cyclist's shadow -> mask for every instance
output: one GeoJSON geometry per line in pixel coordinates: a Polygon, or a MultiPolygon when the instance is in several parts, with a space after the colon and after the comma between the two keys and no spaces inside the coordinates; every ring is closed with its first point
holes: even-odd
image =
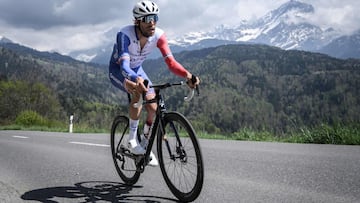
{"type": "Polygon", "coordinates": [[[90,181],[88,182],[83,182],[77,183],[73,186],[54,187],[38,189],[29,191],[23,194],[21,197],[24,200],[34,200],[45,203],[70,202],[96,202],[100,201],[115,202],[132,201],[130,200],[149,202],[161,202],[158,200],[163,200],[177,202],[177,200],[168,198],[150,196],[130,195],[126,195],[134,188],[140,188],[143,186],[127,186],[127,185],[115,182],[110,182],[90,181]]]}

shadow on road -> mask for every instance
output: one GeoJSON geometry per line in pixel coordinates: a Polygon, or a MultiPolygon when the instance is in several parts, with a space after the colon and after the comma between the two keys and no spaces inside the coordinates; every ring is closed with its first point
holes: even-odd
{"type": "Polygon", "coordinates": [[[120,202],[134,201],[143,202],[154,202],[169,201],[176,202],[178,200],[164,197],[146,196],[129,194],[130,191],[135,188],[140,188],[143,186],[128,186],[124,184],[113,182],[90,181],[88,182],[83,182],[77,183],[73,186],[54,187],[38,189],[29,191],[23,194],[21,197],[24,200],[35,200],[41,202],[47,203],[68,202],[99,202],[97,201],[120,202]]]}

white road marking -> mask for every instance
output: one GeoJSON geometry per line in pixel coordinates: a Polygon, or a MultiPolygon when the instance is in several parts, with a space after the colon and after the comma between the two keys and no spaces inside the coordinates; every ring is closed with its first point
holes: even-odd
{"type": "Polygon", "coordinates": [[[12,137],[17,138],[26,139],[30,137],[20,136],[12,136],[12,137]]]}
{"type": "Polygon", "coordinates": [[[93,146],[106,147],[110,147],[110,145],[100,144],[91,143],[81,142],[70,142],[68,143],[82,145],[93,146]]]}

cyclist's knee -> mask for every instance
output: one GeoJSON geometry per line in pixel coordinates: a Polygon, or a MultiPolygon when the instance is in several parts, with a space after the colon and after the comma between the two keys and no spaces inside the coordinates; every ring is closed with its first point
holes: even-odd
{"type": "Polygon", "coordinates": [[[146,103],[145,108],[148,113],[152,113],[155,114],[157,106],[157,104],[155,103],[150,103],[148,104],[147,105],[146,103]]]}
{"type": "Polygon", "coordinates": [[[130,107],[134,108],[133,104],[134,106],[134,104],[139,102],[140,98],[141,95],[139,93],[135,92],[134,92],[129,95],[131,95],[130,98],[131,96],[130,107]]]}

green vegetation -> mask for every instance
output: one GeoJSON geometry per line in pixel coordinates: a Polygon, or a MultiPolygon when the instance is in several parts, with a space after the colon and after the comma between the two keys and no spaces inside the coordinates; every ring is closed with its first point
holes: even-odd
{"type": "MultiPolygon", "coordinates": [[[[301,132],[301,129],[315,129],[319,126],[325,125],[334,126],[340,123],[344,126],[350,126],[354,123],[360,123],[360,66],[360,61],[351,59],[347,60],[341,60],[321,54],[299,51],[286,51],[272,47],[260,45],[228,45],[196,51],[178,53],[175,57],[194,73],[202,78],[201,95],[189,104],[181,105],[181,99],[184,93],[176,90],[167,92],[171,107],[182,112],[193,121],[196,128],[210,133],[231,135],[238,134],[242,137],[251,137],[251,135],[240,135],[247,129],[257,132],[266,132],[259,136],[266,140],[267,134],[284,135],[301,132]]],[[[151,77],[156,77],[155,73],[162,76],[161,81],[172,81],[177,79],[171,76],[160,58],[145,64],[151,77]],[[159,67],[155,72],[152,67],[159,67]]]]}
{"type": "MultiPolygon", "coordinates": [[[[235,140],[248,141],[256,141],[277,142],[300,143],[330,144],[353,145],[360,145],[360,125],[340,126],[342,125],[330,126],[324,124],[312,129],[301,129],[297,132],[289,133],[289,135],[283,135],[279,136],[267,131],[256,131],[248,129],[243,129],[239,132],[228,135],[224,134],[211,134],[201,131],[197,131],[198,138],[207,139],[235,140]]],[[[68,126],[63,124],[59,124],[50,128],[47,124],[37,124],[35,125],[10,125],[0,126],[0,130],[26,130],[41,131],[64,132],[69,132],[68,126]]],[[[89,127],[88,125],[75,125],[74,129],[74,133],[110,133],[109,129],[102,129],[89,127]]]]}
{"type": "Polygon", "coordinates": [[[47,126],[49,122],[44,118],[36,112],[28,110],[27,111],[21,112],[16,119],[15,122],[17,125],[30,126],[47,126]]]}
{"type": "Polygon", "coordinates": [[[290,142],[312,143],[321,144],[335,144],[360,145],[360,125],[356,124],[344,126],[345,125],[336,124],[331,126],[327,124],[322,124],[322,125],[315,127],[311,129],[303,129],[298,133],[291,136],[290,142]]]}
{"type": "Polygon", "coordinates": [[[332,126],[325,124],[309,129],[309,128],[300,129],[298,132],[292,132],[285,135],[277,135],[272,133],[268,131],[256,131],[248,129],[243,129],[239,132],[237,132],[227,136],[218,134],[209,134],[201,132],[198,132],[198,137],[208,139],[220,139],[231,140],[254,141],[283,142],[296,143],[304,143],[327,144],[357,145],[360,145],[360,125],[358,124],[344,126],[339,124],[332,126]]]}
{"type": "Polygon", "coordinates": [[[40,83],[32,83],[20,81],[0,81],[0,123],[7,123],[15,121],[15,122],[26,125],[37,124],[43,122],[49,122],[44,118],[58,119],[62,108],[59,103],[55,95],[51,91],[51,90],[44,85],[40,83]],[[36,123],[30,123],[32,122],[38,122],[36,123]]]}
{"type": "MultiPolygon", "coordinates": [[[[215,139],[294,142],[303,143],[348,144],[360,144],[360,97],[360,60],[343,60],[332,58],[325,55],[299,51],[286,51],[273,47],[258,45],[228,45],[195,51],[181,53],[176,55],[177,60],[202,79],[199,97],[195,97],[190,103],[184,103],[183,98],[187,93],[186,88],[173,88],[164,92],[168,110],[177,110],[189,118],[200,137],[215,139]]],[[[118,114],[127,114],[127,97],[111,85],[107,75],[107,67],[68,60],[60,60],[62,57],[49,57],[33,54],[34,50],[26,54],[0,47],[0,125],[0,129],[47,130],[68,132],[69,115],[74,115],[74,132],[108,132],[113,118],[118,114]]],[[[169,73],[162,59],[147,61],[144,66],[153,82],[157,83],[182,80],[169,73]]]]}

